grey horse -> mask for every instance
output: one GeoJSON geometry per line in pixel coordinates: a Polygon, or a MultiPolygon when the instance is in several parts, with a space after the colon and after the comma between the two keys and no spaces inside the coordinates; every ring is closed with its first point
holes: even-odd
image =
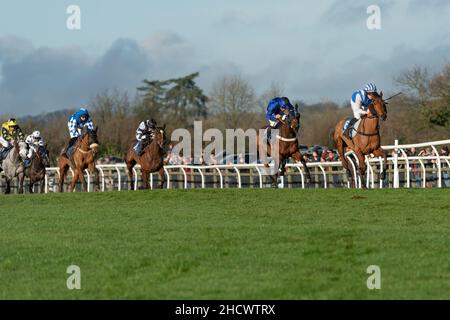
{"type": "Polygon", "coordinates": [[[19,182],[19,193],[23,193],[24,175],[24,169],[23,160],[27,154],[27,144],[22,141],[11,141],[11,144],[13,147],[3,161],[1,165],[5,177],[6,185],[5,194],[11,194],[11,182],[13,178],[17,177],[19,182]]]}

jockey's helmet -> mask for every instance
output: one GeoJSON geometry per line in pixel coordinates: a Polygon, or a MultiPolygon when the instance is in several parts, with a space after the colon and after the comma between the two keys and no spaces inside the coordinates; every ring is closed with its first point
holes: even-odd
{"type": "Polygon", "coordinates": [[[364,90],[369,93],[377,92],[377,88],[375,84],[373,83],[369,83],[365,86],[364,90]]]}
{"type": "Polygon", "coordinates": [[[89,117],[89,114],[87,109],[85,108],[80,108],[79,112],[79,116],[81,120],[81,117],[85,118],[86,121],[89,117]]]}
{"type": "Polygon", "coordinates": [[[8,127],[16,128],[18,126],[16,120],[14,119],[9,119],[7,123],[8,127]]]}
{"type": "Polygon", "coordinates": [[[155,120],[153,119],[149,119],[151,120],[146,120],[146,124],[148,128],[152,128],[156,127],[156,123],[157,124],[155,120]]]}
{"type": "Polygon", "coordinates": [[[283,97],[281,98],[285,105],[285,108],[288,108],[291,104],[288,98],[287,97],[283,97]]]}
{"type": "Polygon", "coordinates": [[[41,139],[41,135],[40,131],[35,131],[32,133],[32,137],[36,139],[41,139]]]}

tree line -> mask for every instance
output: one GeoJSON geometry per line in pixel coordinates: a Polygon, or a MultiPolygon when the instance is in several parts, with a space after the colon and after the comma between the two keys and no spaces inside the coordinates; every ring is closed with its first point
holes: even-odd
{"type": "MultiPolygon", "coordinates": [[[[238,76],[224,77],[216,80],[207,96],[195,81],[200,74],[194,73],[183,77],[164,80],[144,80],[133,97],[126,92],[115,89],[103,91],[92,97],[87,106],[90,111],[95,123],[99,128],[100,156],[114,156],[122,158],[135,136],[135,130],[142,119],[154,118],[160,124],[166,124],[170,139],[170,132],[177,128],[193,129],[194,120],[203,120],[203,129],[214,128],[224,130],[228,128],[261,128],[265,123],[265,110],[268,103],[273,97],[284,95],[283,87],[274,83],[261,94],[257,94],[249,82],[238,76]]],[[[437,139],[448,139],[450,135],[450,63],[436,73],[430,73],[425,67],[417,66],[402,73],[394,79],[398,87],[404,94],[390,101],[388,105],[388,120],[381,125],[382,144],[392,144],[395,138],[404,143],[411,143],[437,139]]],[[[300,143],[308,145],[321,145],[334,148],[331,137],[333,128],[338,121],[352,115],[349,103],[340,105],[332,101],[309,104],[299,101],[291,101],[299,104],[301,114],[300,143]]],[[[77,109],[72,110],[64,110],[33,117],[25,117],[20,120],[22,129],[27,133],[39,129],[46,140],[53,162],[68,141],[67,124],[68,117],[77,109]]]]}

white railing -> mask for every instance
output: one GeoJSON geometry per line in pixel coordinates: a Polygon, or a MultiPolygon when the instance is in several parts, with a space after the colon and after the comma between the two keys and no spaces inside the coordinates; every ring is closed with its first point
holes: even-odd
{"type": "MultiPolygon", "coordinates": [[[[384,182],[381,178],[384,162],[383,158],[376,158],[366,157],[367,170],[366,175],[366,187],[370,188],[401,187],[450,187],[450,156],[440,156],[436,146],[450,145],[450,140],[437,141],[417,144],[399,145],[397,139],[394,145],[382,147],[387,151],[393,151],[387,162],[388,167],[387,178],[384,182]],[[430,147],[436,155],[430,156],[408,156],[406,150],[413,147],[417,148],[430,147]]],[[[165,188],[202,188],[213,187],[218,188],[235,187],[240,188],[247,187],[262,188],[270,186],[271,178],[264,175],[264,164],[232,164],[228,165],[168,165],[163,168],[166,180],[165,188]]],[[[298,187],[302,188],[311,187],[319,188],[344,187],[349,185],[345,172],[340,161],[334,162],[308,162],[307,165],[311,172],[313,179],[312,185],[307,185],[305,170],[301,163],[288,163],[286,176],[281,178],[279,187],[298,187]]],[[[129,182],[125,164],[98,164],[100,183],[100,191],[121,190],[129,190],[129,182]]],[[[57,192],[59,169],[55,167],[47,168],[47,174],[45,178],[45,192],[57,192]]],[[[350,151],[346,155],[352,170],[354,180],[360,189],[362,180],[356,169],[358,164],[357,157],[350,151]]],[[[134,186],[142,185],[139,166],[133,169],[134,186]]],[[[93,178],[86,169],[85,174],[89,192],[93,190],[93,178]]],[[[158,173],[151,173],[150,178],[150,187],[155,189],[155,183],[158,179],[158,173]]],[[[70,182],[74,172],[70,170],[71,174],[66,177],[66,181],[70,182]]]]}

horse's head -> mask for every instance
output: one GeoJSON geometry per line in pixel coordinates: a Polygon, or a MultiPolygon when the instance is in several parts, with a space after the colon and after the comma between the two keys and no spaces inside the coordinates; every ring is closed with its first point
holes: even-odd
{"type": "Polygon", "coordinates": [[[16,150],[18,150],[18,152],[19,156],[23,159],[26,159],[28,151],[28,146],[26,142],[20,140],[16,142],[15,141],[16,150]]]}
{"type": "Polygon", "coordinates": [[[46,146],[39,146],[39,147],[36,153],[40,160],[42,164],[46,167],[50,166],[49,152],[46,146]]]}
{"type": "Polygon", "coordinates": [[[386,108],[387,103],[383,100],[383,94],[381,91],[379,95],[375,93],[371,99],[373,103],[369,106],[369,110],[372,115],[380,117],[383,121],[386,120],[387,116],[387,106],[386,108]]]}
{"type": "Polygon", "coordinates": [[[164,148],[164,147],[166,143],[166,137],[165,133],[166,125],[161,126],[163,127],[156,127],[156,129],[154,131],[154,139],[153,141],[157,143],[160,147],[160,148],[164,148]]]}
{"type": "Polygon", "coordinates": [[[82,130],[82,143],[83,143],[88,147],[95,150],[97,149],[99,144],[98,139],[97,132],[98,134],[98,127],[94,128],[96,129],[91,130],[86,127],[85,126],[82,130]]]}
{"type": "Polygon", "coordinates": [[[296,104],[294,108],[292,108],[284,109],[284,115],[285,113],[284,121],[289,127],[295,131],[299,131],[298,130],[300,126],[300,114],[298,110],[298,105],[296,104]]]}

